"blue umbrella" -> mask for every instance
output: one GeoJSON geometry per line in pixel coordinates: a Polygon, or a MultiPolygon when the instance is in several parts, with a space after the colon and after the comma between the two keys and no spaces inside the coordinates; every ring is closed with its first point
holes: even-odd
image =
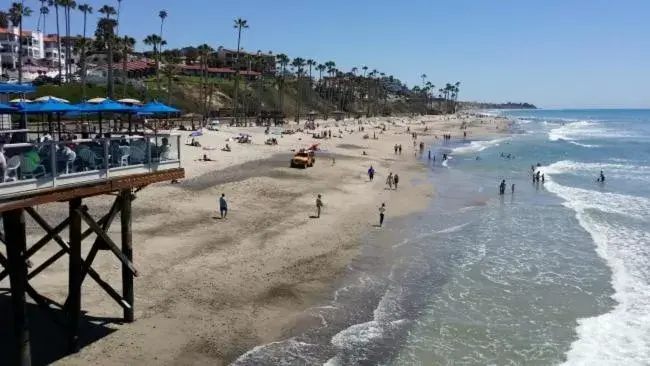
{"type": "Polygon", "coordinates": [[[14,84],[0,83],[0,94],[22,94],[26,93],[35,92],[36,88],[30,84],[14,84]]]}
{"type": "Polygon", "coordinates": [[[102,113],[106,112],[113,113],[123,113],[134,112],[138,109],[112,100],[107,98],[100,103],[88,103],[86,102],[78,104],[77,106],[82,113],[102,113]]]}
{"type": "Polygon", "coordinates": [[[13,112],[17,110],[17,109],[8,105],[0,103],[0,112],[4,113],[9,112],[13,112]]]}
{"type": "Polygon", "coordinates": [[[202,132],[198,131],[196,131],[192,132],[189,136],[191,137],[195,137],[202,136],[202,132]]]}
{"type": "Polygon", "coordinates": [[[71,105],[67,103],[59,101],[55,99],[48,99],[47,101],[36,103],[23,103],[22,106],[27,107],[27,111],[34,113],[62,113],[74,111],[78,111],[79,109],[77,106],[71,105]]]}
{"type": "Polygon", "coordinates": [[[80,114],[98,113],[99,117],[99,125],[100,129],[99,133],[102,134],[102,113],[133,113],[138,111],[138,109],[118,102],[112,100],[107,98],[103,101],[99,103],[89,103],[85,102],[77,105],[79,109],[80,114]]]}
{"type": "Polygon", "coordinates": [[[180,110],[166,105],[157,101],[152,101],[138,108],[138,112],[145,113],[161,114],[168,113],[176,113],[180,112],[180,110]]]}

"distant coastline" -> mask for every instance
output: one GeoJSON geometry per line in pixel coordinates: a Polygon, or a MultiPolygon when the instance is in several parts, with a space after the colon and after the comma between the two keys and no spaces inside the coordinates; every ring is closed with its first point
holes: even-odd
{"type": "Polygon", "coordinates": [[[459,102],[459,108],[467,110],[472,109],[472,110],[479,109],[538,109],[535,105],[528,103],[515,103],[511,102],[501,103],[490,103],[468,102],[459,102]]]}

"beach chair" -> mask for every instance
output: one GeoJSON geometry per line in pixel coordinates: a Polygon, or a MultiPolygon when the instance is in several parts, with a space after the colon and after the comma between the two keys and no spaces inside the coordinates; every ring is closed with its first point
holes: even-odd
{"type": "Polygon", "coordinates": [[[38,164],[34,162],[35,161],[24,156],[21,156],[20,168],[20,172],[23,179],[30,178],[37,178],[45,175],[45,168],[42,164],[38,164]]]}
{"type": "Polygon", "coordinates": [[[77,155],[74,151],[70,151],[72,152],[67,156],[67,158],[65,162],[65,174],[69,174],[74,171],[74,164],[76,160],[77,155]]]}
{"type": "Polygon", "coordinates": [[[99,158],[95,152],[86,147],[80,149],[77,154],[81,161],[81,165],[83,170],[97,170],[97,163],[103,160],[99,158]]]}
{"type": "Polygon", "coordinates": [[[120,166],[127,166],[129,165],[130,147],[128,146],[119,146],[119,152],[120,166]]]}
{"type": "Polygon", "coordinates": [[[7,165],[4,174],[4,182],[8,182],[17,180],[18,176],[17,172],[20,166],[21,161],[21,157],[18,155],[14,155],[7,161],[7,165]]]}

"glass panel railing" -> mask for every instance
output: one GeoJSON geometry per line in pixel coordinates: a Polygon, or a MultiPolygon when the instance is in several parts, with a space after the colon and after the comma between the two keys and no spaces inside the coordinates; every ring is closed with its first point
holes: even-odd
{"type": "Polygon", "coordinates": [[[126,136],[89,139],[77,139],[66,141],[53,141],[7,144],[0,143],[0,196],[4,194],[46,188],[109,178],[113,174],[125,175],[132,170],[135,174],[139,168],[142,172],[180,167],[180,135],[148,135],[146,136],[126,136]],[[3,188],[14,187],[10,190],[3,188]]]}

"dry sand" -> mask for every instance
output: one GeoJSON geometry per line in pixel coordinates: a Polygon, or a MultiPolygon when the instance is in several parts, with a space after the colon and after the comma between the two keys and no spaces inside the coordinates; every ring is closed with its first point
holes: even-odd
{"type": "MultiPolygon", "coordinates": [[[[293,326],[302,310],[321,301],[330,294],[331,284],[357,254],[364,231],[377,230],[377,207],[384,201],[387,206],[387,220],[425,209],[433,192],[432,186],[421,178],[427,170],[415,157],[411,136],[406,131],[407,124],[426,143],[445,132],[459,138],[461,119],[469,123],[468,137],[503,132],[506,122],[487,117],[415,117],[362,119],[365,132],[372,138],[364,140],[355,120],[319,122],[320,130],[331,129],[334,136],[343,129],[343,137],[313,141],[311,134],[299,133],[281,137],[277,146],[264,145],[263,128],[224,128],[219,132],[207,131],[198,139],[204,147],[223,148],[227,138],[243,132],[253,135],[253,145],[228,142],[233,152],[183,146],[182,158],[187,177],[179,184],[161,183],[142,190],[134,202],[134,262],[140,274],[135,281],[135,322],[130,324],[107,323],[98,325],[102,317],[119,318],[122,310],[89,278],[83,284],[82,309],[88,312],[81,341],[87,344],[76,354],[63,358],[55,353],[43,352],[42,359],[64,365],[218,365],[227,364],[252,347],[279,339],[293,326]],[[313,142],[321,143],[315,166],[304,170],[288,168],[291,150],[308,146],[313,142]],[[218,196],[225,192],[229,205],[228,219],[218,219],[218,196]],[[385,190],[385,178],[390,171],[400,174],[400,189],[385,190]],[[322,193],[325,205],[321,219],[310,218],[315,212],[315,197],[322,193]],[[368,182],[366,172],[371,164],[378,172],[373,183],[368,182]],[[393,154],[394,144],[403,144],[403,155],[393,154]],[[197,161],[204,153],[216,161],[208,162],[197,161]],[[380,124],[386,124],[386,132],[381,133],[380,124]]],[[[31,282],[44,295],[62,302],[67,291],[67,260],[60,260],[31,282]]],[[[109,252],[102,251],[93,265],[105,280],[120,289],[120,262],[109,252]]],[[[65,348],[63,332],[42,330],[32,320],[32,334],[60,351],[65,348]]],[[[39,212],[55,226],[67,207],[60,203],[38,207],[39,212]]],[[[99,216],[108,210],[111,197],[95,197],[85,201],[94,215],[99,216]]],[[[52,242],[32,259],[36,266],[57,250],[52,242]]],[[[32,242],[40,238],[40,232],[31,224],[32,242]]],[[[4,300],[0,312],[9,317],[10,310],[4,300]]],[[[92,237],[84,243],[85,251],[89,249],[92,237]]],[[[119,231],[111,230],[113,237],[119,239],[119,231]]],[[[6,279],[0,287],[9,287],[6,279]]],[[[40,324],[48,319],[37,319],[40,324]]]]}

